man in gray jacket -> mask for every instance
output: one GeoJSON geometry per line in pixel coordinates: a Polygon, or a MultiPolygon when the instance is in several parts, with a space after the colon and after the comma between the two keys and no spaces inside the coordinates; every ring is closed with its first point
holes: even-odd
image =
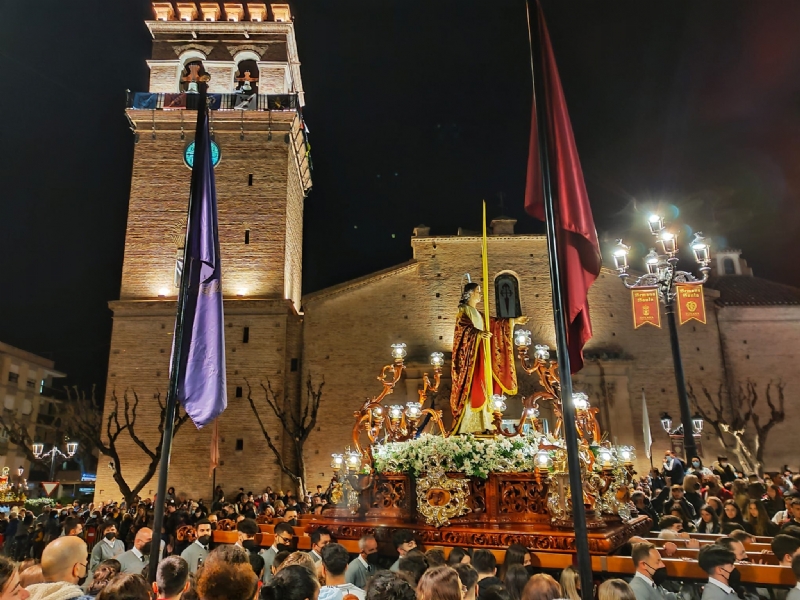
{"type": "Polygon", "coordinates": [[[195,525],[198,537],[193,543],[183,550],[181,557],[188,563],[189,572],[194,575],[205,560],[208,554],[208,550],[211,539],[211,527],[210,522],[206,519],[201,519],[195,525]]]}
{"type": "Polygon", "coordinates": [[[637,600],[678,600],[678,595],[668,591],[662,587],[667,578],[666,567],[657,548],[652,543],[646,542],[633,544],[631,554],[636,572],[630,583],[631,588],[637,600]]]}
{"type": "Polygon", "coordinates": [[[712,544],[702,547],[698,555],[698,565],[709,575],[709,579],[703,590],[702,600],[737,600],[738,596],[736,591],[740,583],[739,573],[734,565],[736,558],[732,551],[718,544],[712,544]]]}
{"type": "Polygon", "coordinates": [[[132,549],[115,558],[120,562],[122,573],[142,574],[143,570],[149,565],[152,543],[152,529],[145,527],[139,530],[135,536],[134,545],[132,549]]]}

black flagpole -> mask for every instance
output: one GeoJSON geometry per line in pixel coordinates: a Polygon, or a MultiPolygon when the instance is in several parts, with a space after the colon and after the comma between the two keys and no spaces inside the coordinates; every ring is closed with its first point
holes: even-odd
{"type": "Polygon", "coordinates": [[[581,596],[583,600],[593,600],[593,584],[591,560],[589,551],[579,456],[579,449],[575,419],[575,410],[571,399],[573,394],[569,354],[567,345],[565,301],[560,262],[559,245],[557,237],[559,220],[556,197],[558,192],[551,183],[548,149],[548,133],[551,129],[548,119],[547,99],[543,78],[542,36],[536,7],[531,11],[530,1],[526,0],[533,72],[534,100],[536,107],[538,142],[543,190],[552,297],[559,369],[564,433],[567,452],[567,462],[571,494],[577,560],[581,585],[581,596]]]}
{"type": "MultiPolygon", "coordinates": [[[[190,274],[192,267],[191,261],[188,256],[189,246],[187,242],[184,246],[184,253],[177,307],[175,333],[171,363],[169,387],[167,395],[157,491],[155,505],[153,531],[148,572],[148,579],[152,584],[156,579],[158,563],[161,557],[160,553],[169,467],[175,420],[177,415],[177,396],[182,347],[186,299],[191,278],[190,274]]],[[[197,123],[195,139],[195,150],[192,173],[192,182],[187,213],[187,233],[190,226],[193,192],[196,187],[196,167],[203,164],[205,149],[205,144],[199,144],[200,139],[205,140],[205,136],[201,136],[201,127],[204,127],[205,120],[203,111],[207,111],[207,84],[201,81],[198,85],[199,93],[197,108],[197,123]]]]}

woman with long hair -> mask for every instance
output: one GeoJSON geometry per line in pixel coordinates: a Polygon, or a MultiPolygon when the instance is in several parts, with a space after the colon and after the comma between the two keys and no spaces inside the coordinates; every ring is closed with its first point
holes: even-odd
{"type": "Polygon", "coordinates": [[[693,474],[689,474],[684,476],[684,480],[682,485],[684,492],[684,496],[688,502],[692,505],[696,514],[698,514],[700,509],[705,503],[700,493],[699,492],[701,488],[700,482],[697,476],[693,474]]]}
{"type": "Polygon", "coordinates": [[[700,509],[699,513],[700,517],[696,522],[697,531],[700,533],[709,534],[720,534],[720,528],[719,519],[714,508],[707,504],[705,504],[700,509]]]}
{"type": "Polygon", "coordinates": [[[454,566],[458,564],[471,564],[471,556],[470,551],[460,547],[453,547],[448,557],[447,562],[448,566],[454,566]]]}
{"type": "Polygon", "coordinates": [[[603,582],[598,589],[598,600],[636,600],[636,597],[631,587],[623,579],[610,579],[603,582]]]}
{"type": "Polygon", "coordinates": [[[719,497],[715,496],[708,496],[706,499],[706,505],[710,506],[714,511],[717,517],[720,518],[723,512],[723,502],[719,497]]]}
{"type": "Polygon", "coordinates": [[[533,576],[528,582],[523,592],[521,600],[554,600],[561,597],[561,589],[559,585],[551,575],[539,573],[533,576]]]}
{"type": "Polygon", "coordinates": [[[741,511],[745,512],[749,498],[748,489],[748,482],[743,479],[735,479],[731,484],[731,491],[732,497],[741,511]]]}
{"type": "Polygon", "coordinates": [[[574,566],[568,566],[562,570],[559,582],[561,587],[561,597],[568,600],[581,600],[580,589],[580,578],[579,573],[574,566]]]}
{"type": "Polygon", "coordinates": [[[504,579],[507,571],[512,565],[530,566],[531,562],[529,550],[519,543],[514,543],[507,548],[502,567],[499,574],[500,579],[504,579]]]}
{"type": "Polygon", "coordinates": [[[772,537],[776,535],[780,530],[779,526],[771,521],[761,500],[750,500],[747,507],[747,511],[745,518],[752,528],[752,534],[759,536],[767,536],[772,537]]]}
{"type": "Polygon", "coordinates": [[[452,568],[448,566],[439,566],[428,570],[423,574],[418,583],[416,588],[417,600],[462,600],[462,593],[460,580],[456,571],[452,568]]]}
{"type": "Polygon", "coordinates": [[[527,567],[518,564],[514,564],[507,569],[504,580],[504,584],[512,600],[521,600],[522,593],[530,577],[527,567]]]}
{"type": "Polygon", "coordinates": [[[776,513],[784,509],[783,493],[780,487],[774,483],[769,483],[766,487],[766,491],[762,500],[766,511],[769,518],[772,519],[776,513]]]}
{"type": "Polygon", "coordinates": [[[723,513],[720,519],[721,532],[727,534],[736,529],[741,529],[752,534],[752,527],[744,518],[738,504],[733,500],[726,500],[723,506],[723,513]]]}

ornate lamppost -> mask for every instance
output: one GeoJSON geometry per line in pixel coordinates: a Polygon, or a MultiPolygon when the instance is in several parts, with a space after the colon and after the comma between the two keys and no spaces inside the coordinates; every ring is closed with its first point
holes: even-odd
{"type": "Polygon", "coordinates": [[[687,457],[696,455],[697,451],[693,434],[692,421],[680,350],[675,312],[676,284],[701,284],[707,281],[710,270],[710,247],[707,239],[698,231],[691,245],[695,260],[698,264],[702,275],[699,279],[689,272],[678,270],[678,250],[677,235],[666,228],[663,217],[656,215],[651,215],[648,220],[650,232],[655,237],[657,250],[652,248],[645,258],[646,273],[636,278],[633,283],[629,283],[628,262],[629,247],[619,240],[613,254],[616,269],[624,285],[629,289],[645,288],[656,289],[659,300],[665,307],[668,323],[684,440],[684,447],[687,457]]]}
{"type": "Polygon", "coordinates": [[[50,481],[54,480],[56,464],[59,462],[59,458],[65,460],[73,457],[77,451],[78,447],[78,442],[68,441],[66,445],[66,453],[61,451],[55,444],[51,449],[46,452],[44,450],[44,444],[38,443],[32,444],[32,450],[36,459],[45,462],[49,461],[50,465],[50,481]]]}
{"type": "MultiPolygon", "coordinates": [[[[676,448],[680,448],[684,442],[684,427],[682,423],[673,429],[673,422],[672,418],[668,413],[664,412],[660,419],[663,428],[670,437],[672,444],[673,451],[677,453],[676,448]]],[[[695,413],[691,420],[692,422],[692,434],[696,445],[695,449],[699,451],[700,447],[700,438],[704,425],[704,420],[699,414],[695,413]]],[[[686,457],[691,460],[692,455],[686,457]]],[[[700,454],[695,455],[700,456],[700,454]]]]}

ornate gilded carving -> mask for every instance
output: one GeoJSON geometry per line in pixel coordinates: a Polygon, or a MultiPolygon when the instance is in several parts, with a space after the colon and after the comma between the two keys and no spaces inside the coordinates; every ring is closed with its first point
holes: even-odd
{"type": "Polygon", "coordinates": [[[499,512],[503,514],[541,514],[547,512],[547,485],[533,480],[501,480],[499,487],[499,512]]]}
{"type": "Polygon", "coordinates": [[[445,526],[450,524],[450,519],[466,514],[470,509],[467,504],[469,489],[468,481],[462,478],[448,478],[440,464],[436,464],[426,475],[417,482],[417,510],[425,519],[428,524],[437,527],[445,526]]]}

